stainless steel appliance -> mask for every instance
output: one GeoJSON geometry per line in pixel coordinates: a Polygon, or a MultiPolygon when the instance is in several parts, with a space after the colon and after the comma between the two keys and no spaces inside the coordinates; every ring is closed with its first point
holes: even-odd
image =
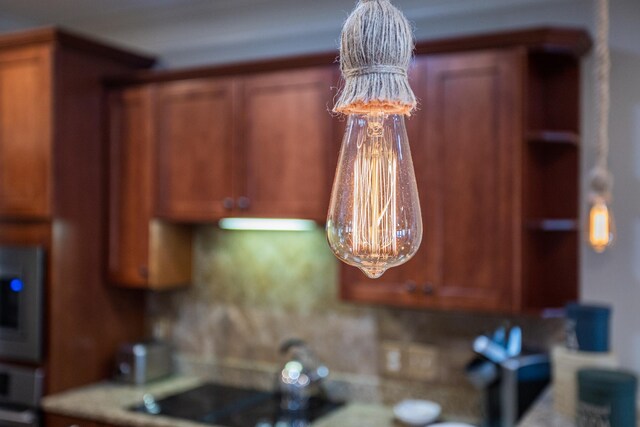
{"type": "Polygon", "coordinates": [[[116,356],[116,380],[127,383],[138,385],[144,384],[154,380],[169,376],[173,373],[173,352],[171,346],[166,343],[158,341],[130,343],[121,345],[116,356]]]}
{"type": "Polygon", "coordinates": [[[38,409],[38,404],[42,394],[43,375],[41,370],[36,368],[27,368],[8,365],[0,364],[0,426],[7,427],[36,427],[40,425],[40,417],[38,409]]]}
{"type": "Polygon", "coordinates": [[[546,352],[522,351],[522,329],[517,326],[513,326],[507,335],[507,328],[503,325],[490,335],[480,335],[473,341],[473,350],[480,356],[472,360],[466,367],[467,376],[471,383],[483,391],[484,417],[481,427],[514,427],[524,413],[550,382],[550,363],[549,356],[546,352]]]}
{"type": "Polygon", "coordinates": [[[484,417],[481,427],[514,427],[524,413],[547,386],[550,381],[550,362],[548,354],[542,353],[534,353],[530,354],[522,354],[507,359],[497,364],[488,360],[475,359],[467,367],[467,374],[474,385],[483,390],[484,417]]]}
{"type": "Polygon", "coordinates": [[[21,362],[37,362],[41,361],[42,345],[42,318],[44,263],[44,250],[39,247],[28,247],[0,246],[0,360],[13,360],[21,362]]]}

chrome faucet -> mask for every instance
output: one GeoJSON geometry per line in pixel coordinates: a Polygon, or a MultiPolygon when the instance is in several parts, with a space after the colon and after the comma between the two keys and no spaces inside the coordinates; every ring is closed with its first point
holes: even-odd
{"type": "Polygon", "coordinates": [[[290,339],[283,342],[280,349],[280,353],[284,356],[286,360],[277,377],[277,388],[281,396],[281,409],[289,411],[295,411],[307,409],[310,397],[324,395],[324,390],[322,386],[322,381],[328,376],[329,372],[328,368],[319,362],[317,358],[305,342],[299,339],[290,339]]]}

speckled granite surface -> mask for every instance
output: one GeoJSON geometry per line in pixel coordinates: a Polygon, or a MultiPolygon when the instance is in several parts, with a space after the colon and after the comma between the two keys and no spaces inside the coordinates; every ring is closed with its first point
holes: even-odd
{"type": "MultiPolygon", "coordinates": [[[[559,413],[554,410],[553,391],[551,388],[545,392],[523,417],[517,427],[576,427],[575,421],[559,413]]],[[[637,420],[640,421],[640,400],[638,404],[637,420]]]]}
{"type": "Polygon", "coordinates": [[[120,426],[143,427],[194,427],[201,426],[201,424],[160,416],[152,416],[128,411],[129,407],[142,403],[143,396],[148,393],[155,397],[160,398],[192,388],[201,383],[200,379],[192,377],[184,377],[180,376],[139,387],[129,386],[108,382],[100,383],[45,397],[42,402],[42,407],[46,412],[73,417],[120,426]]]}
{"type": "MultiPolygon", "coordinates": [[[[155,416],[132,412],[127,409],[142,403],[144,395],[148,393],[158,399],[193,388],[216,377],[179,376],[154,382],[146,386],[130,386],[109,382],[103,382],[46,397],[42,403],[44,410],[49,413],[68,416],[116,426],[139,427],[204,427],[204,424],[161,416],[155,416]]],[[[351,403],[312,424],[312,427],[394,427],[403,425],[394,420],[391,406],[378,403],[360,402],[351,403]]],[[[474,422],[468,417],[446,415],[447,402],[442,402],[444,410],[442,420],[465,422],[474,422]]],[[[217,427],[207,424],[208,427],[217,427]]]]}
{"type": "Polygon", "coordinates": [[[553,403],[552,390],[548,388],[538,400],[523,417],[517,427],[575,427],[574,421],[556,412],[553,403]]]}
{"type": "MultiPolygon", "coordinates": [[[[131,412],[127,408],[141,403],[143,396],[147,393],[152,394],[155,398],[159,398],[192,388],[200,384],[203,380],[192,377],[178,377],[160,381],[147,386],[139,387],[128,386],[107,382],[101,383],[46,397],[42,404],[46,412],[120,426],[143,427],[201,427],[206,425],[162,416],[154,416],[131,412]]],[[[382,405],[359,403],[353,403],[315,422],[312,427],[361,427],[365,425],[369,427],[389,427],[394,426],[392,409],[382,405]]]]}

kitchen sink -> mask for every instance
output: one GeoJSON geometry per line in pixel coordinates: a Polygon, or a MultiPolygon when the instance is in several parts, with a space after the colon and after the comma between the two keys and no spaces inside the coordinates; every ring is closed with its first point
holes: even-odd
{"type": "Polygon", "coordinates": [[[312,397],[309,402],[308,408],[301,411],[288,411],[280,409],[280,397],[277,393],[234,387],[211,383],[207,383],[192,389],[157,400],[150,395],[145,395],[143,403],[131,408],[132,411],[155,415],[160,415],[193,421],[205,424],[218,425],[228,427],[306,427],[319,418],[342,406],[342,402],[335,402],[319,397],[312,397]]]}

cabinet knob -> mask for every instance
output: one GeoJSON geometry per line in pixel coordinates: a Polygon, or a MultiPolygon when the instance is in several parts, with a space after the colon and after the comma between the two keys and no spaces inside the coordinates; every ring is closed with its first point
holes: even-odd
{"type": "Polygon", "coordinates": [[[248,197],[244,196],[240,197],[239,196],[237,203],[239,209],[244,210],[248,209],[250,206],[250,200],[248,197]]]}
{"type": "Polygon", "coordinates": [[[224,198],[222,203],[224,208],[228,210],[229,210],[233,209],[234,205],[234,201],[233,198],[229,197],[225,197],[227,198],[224,198]]]}
{"type": "Polygon", "coordinates": [[[406,292],[412,293],[416,292],[417,288],[417,286],[416,282],[409,280],[410,281],[406,281],[404,285],[404,288],[406,292]]]}
{"type": "Polygon", "coordinates": [[[145,266],[141,266],[138,268],[138,272],[140,276],[146,279],[147,277],[148,279],[149,273],[148,268],[145,266]]]}
{"type": "Polygon", "coordinates": [[[422,286],[422,291],[424,295],[432,295],[435,293],[435,289],[432,283],[428,282],[422,286]]]}

